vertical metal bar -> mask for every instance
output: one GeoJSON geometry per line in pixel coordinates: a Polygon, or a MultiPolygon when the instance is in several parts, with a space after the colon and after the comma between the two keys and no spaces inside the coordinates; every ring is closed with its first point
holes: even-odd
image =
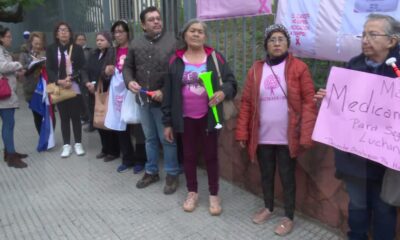
{"type": "Polygon", "coordinates": [[[227,21],[225,20],[223,20],[224,37],[224,54],[226,58],[228,58],[227,45],[228,45],[227,40],[227,21]]]}
{"type": "Polygon", "coordinates": [[[253,63],[256,59],[256,38],[257,26],[256,17],[252,17],[252,32],[251,30],[252,34],[252,61],[253,63]]]}
{"type": "Polygon", "coordinates": [[[233,41],[233,70],[235,75],[237,75],[236,72],[236,64],[237,48],[236,46],[237,42],[237,31],[236,33],[237,20],[235,19],[233,19],[232,29],[233,41]]]}
{"type": "Polygon", "coordinates": [[[242,17],[242,31],[243,51],[242,69],[241,82],[245,78],[247,65],[247,52],[246,43],[247,29],[247,25],[246,18],[244,17],[242,17]]]}
{"type": "Polygon", "coordinates": [[[111,24],[110,7],[110,1],[106,0],[102,0],[103,7],[104,23],[103,29],[104,28],[108,30],[111,28],[111,24]]]}
{"type": "Polygon", "coordinates": [[[219,52],[219,48],[220,34],[220,20],[216,21],[216,42],[215,47],[219,52]]]}

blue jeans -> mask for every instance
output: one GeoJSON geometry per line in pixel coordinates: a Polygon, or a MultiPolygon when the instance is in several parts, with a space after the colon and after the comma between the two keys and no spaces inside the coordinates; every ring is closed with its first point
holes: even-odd
{"type": "Polygon", "coordinates": [[[0,117],[2,120],[2,137],[4,144],[5,150],[9,153],[15,153],[14,136],[14,132],[15,120],[14,116],[15,112],[15,108],[9,108],[7,109],[0,109],[0,117]]]}
{"type": "Polygon", "coordinates": [[[351,179],[343,178],[350,198],[349,207],[349,217],[348,222],[350,229],[348,233],[348,240],[368,240],[368,232],[372,222],[373,236],[373,240],[392,240],[395,238],[396,226],[396,208],[383,202],[380,198],[380,196],[382,181],[359,179],[351,179]]]}
{"type": "Polygon", "coordinates": [[[162,123],[162,113],[160,107],[152,107],[146,104],[140,108],[141,122],[145,137],[145,144],[147,157],[147,161],[145,165],[146,172],[149,174],[158,174],[159,170],[158,168],[159,150],[159,143],[161,142],[163,149],[164,170],[170,175],[179,175],[179,169],[177,157],[177,147],[176,143],[170,143],[165,140],[164,135],[164,127],[162,123]]]}

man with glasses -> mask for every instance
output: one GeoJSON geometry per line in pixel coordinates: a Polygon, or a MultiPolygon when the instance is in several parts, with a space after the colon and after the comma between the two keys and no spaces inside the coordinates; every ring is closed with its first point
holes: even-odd
{"type": "Polygon", "coordinates": [[[163,149],[164,170],[167,172],[164,190],[164,194],[171,194],[176,191],[178,184],[179,167],[177,157],[177,147],[175,142],[171,143],[165,140],[163,132],[164,128],[162,122],[161,104],[163,96],[162,91],[163,83],[168,71],[168,60],[176,48],[176,38],[171,34],[163,31],[163,24],[159,10],[154,6],[144,9],[140,14],[141,25],[144,32],[143,36],[137,38],[132,42],[123,70],[125,83],[128,89],[137,94],[137,102],[141,105],[140,110],[142,125],[146,140],[146,145],[147,161],[145,167],[145,173],[142,179],[137,182],[137,188],[144,188],[155,182],[159,181],[159,175],[158,162],[160,146],[159,145],[161,141],[163,149]],[[149,91],[152,95],[146,95],[149,91]]]}
{"type": "MultiPolygon", "coordinates": [[[[335,149],[336,176],[344,181],[350,200],[348,207],[348,218],[349,230],[347,234],[349,240],[368,239],[369,225],[373,230],[373,239],[390,240],[395,239],[396,225],[396,208],[387,204],[381,200],[380,195],[383,177],[386,167],[380,164],[351,153],[345,152],[335,149]]],[[[399,49],[397,36],[400,32],[400,23],[390,16],[378,14],[370,14],[364,26],[362,37],[362,53],[350,60],[347,66],[350,69],[395,78],[396,75],[391,67],[385,64],[386,59],[393,57],[400,61],[399,49]]],[[[315,96],[316,100],[322,99],[326,94],[325,90],[320,89],[315,96]]]]}

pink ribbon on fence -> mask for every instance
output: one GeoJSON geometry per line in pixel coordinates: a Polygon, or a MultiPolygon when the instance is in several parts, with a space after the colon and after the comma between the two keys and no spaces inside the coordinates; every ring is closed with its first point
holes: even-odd
{"type": "Polygon", "coordinates": [[[260,9],[259,7],[258,13],[269,13],[271,12],[267,5],[267,1],[269,0],[259,0],[260,4],[260,9]]]}

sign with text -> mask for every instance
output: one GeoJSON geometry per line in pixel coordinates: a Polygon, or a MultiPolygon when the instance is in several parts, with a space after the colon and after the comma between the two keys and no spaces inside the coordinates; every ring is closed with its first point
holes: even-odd
{"type": "Polygon", "coordinates": [[[271,0],[245,0],[247,1],[239,0],[232,0],[228,1],[224,0],[196,0],[197,8],[197,18],[204,20],[211,20],[232,18],[239,17],[272,14],[271,0]]]}
{"type": "Polygon", "coordinates": [[[313,135],[313,140],[329,145],[341,150],[352,153],[382,164],[388,167],[400,171],[400,80],[392,78],[335,67],[331,69],[326,89],[327,94],[322,102],[313,135]]]}

